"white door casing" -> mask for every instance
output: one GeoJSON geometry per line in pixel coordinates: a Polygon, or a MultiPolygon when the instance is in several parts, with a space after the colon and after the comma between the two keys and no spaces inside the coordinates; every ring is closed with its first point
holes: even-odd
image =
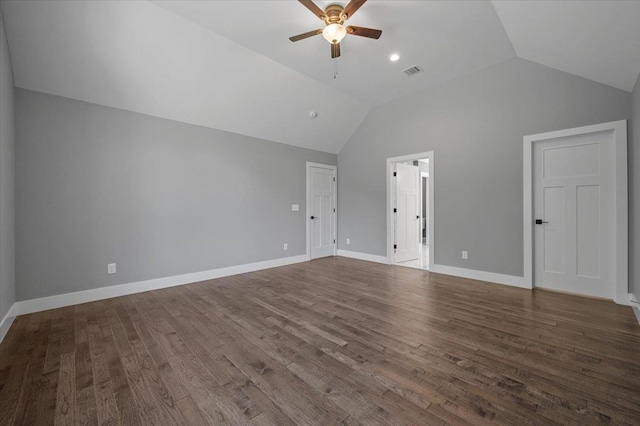
{"type": "Polygon", "coordinates": [[[523,225],[524,285],[529,288],[538,286],[611,298],[618,304],[629,304],[628,287],[628,242],[627,143],[626,120],[612,122],[527,136],[523,137],[523,225]],[[550,223],[536,226],[535,219],[542,219],[550,223]],[[589,232],[599,226],[600,232],[589,232]],[[595,283],[605,280],[609,285],[595,283]],[[540,187],[539,194],[535,190],[536,185],[540,187]],[[568,277],[562,278],[566,271],[568,277]]]}
{"type": "Polygon", "coordinates": [[[421,237],[420,194],[420,174],[419,167],[411,165],[401,164],[395,164],[395,171],[394,211],[395,225],[395,262],[401,262],[416,259],[420,256],[419,246],[421,237]]]}
{"type": "Polygon", "coordinates": [[[336,201],[336,166],[331,166],[311,163],[307,163],[307,180],[308,186],[307,205],[308,251],[311,260],[313,259],[335,255],[337,214],[336,201]]]}
{"type": "Polygon", "coordinates": [[[534,214],[537,224],[534,231],[535,262],[534,285],[538,287],[613,299],[612,264],[613,245],[612,232],[614,224],[613,207],[613,135],[611,131],[572,136],[536,143],[534,147],[534,214]]]}
{"type": "Polygon", "coordinates": [[[394,197],[393,193],[394,181],[393,173],[395,164],[401,162],[414,161],[422,159],[428,159],[429,168],[428,191],[428,230],[429,228],[427,243],[429,246],[429,265],[435,265],[435,255],[436,251],[435,234],[435,212],[435,192],[434,188],[435,184],[435,156],[433,151],[419,153],[394,157],[390,157],[386,159],[386,211],[387,233],[387,262],[393,265],[395,256],[394,251],[395,232],[393,207],[394,208],[394,197]]]}
{"type": "Polygon", "coordinates": [[[420,173],[421,185],[424,189],[421,192],[421,197],[425,196],[426,200],[421,199],[420,203],[421,205],[421,211],[422,219],[421,217],[422,226],[425,230],[425,236],[427,246],[429,243],[429,188],[429,177],[428,173],[422,172],[420,173]],[[422,206],[426,201],[426,214],[422,215],[422,206]]]}

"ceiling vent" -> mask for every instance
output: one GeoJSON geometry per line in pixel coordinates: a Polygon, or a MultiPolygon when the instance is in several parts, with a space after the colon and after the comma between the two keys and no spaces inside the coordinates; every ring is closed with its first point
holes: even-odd
{"type": "Polygon", "coordinates": [[[417,66],[413,66],[402,71],[408,76],[412,76],[419,73],[423,71],[423,69],[417,66]]]}

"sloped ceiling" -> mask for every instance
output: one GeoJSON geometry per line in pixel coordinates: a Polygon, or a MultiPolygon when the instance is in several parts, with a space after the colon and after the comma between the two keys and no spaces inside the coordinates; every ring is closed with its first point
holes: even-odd
{"type": "Polygon", "coordinates": [[[334,153],[338,152],[369,111],[370,106],[289,68],[147,1],[74,1],[8,1],[2,3],[16,86],[48,93],[260,138],[334,153]],[[312,109],[318,113],[317,119],[310,119],[309,113],[312,109]]]}
{"type": "MultiPolygon", "coordinates": [[[[517,56],[629,91],[640,69],[640,2],[464,1],[429,1],[369,0],[348,23],[384,30],[380,41],[350,36],[343,42],[342,57],[336,61],[330,59],[328,43],[319,36],[292,44],[287,37],[321,27],[323,23],[296,1],[182,1],[2,0],[16,86],[293,145],[338,153],[373,106],[517,56]],[[425,71],[410,78],[401,71],[416,64],[425,71]],[[402,59],[394,64],[387,60],[390,53],[399,53],[402,59]],[[334,79],[334,63],[338,64],[338,77],[334,79]],[[318,112],[316,119],[308,117],[311,110],[318,112]]],[[[318,0],[321,8],[333,2],[318,0]]]]}
{"type": "MultiPolygon", "coordinates": [[[[338,77],[334,79],[333,61],[330,57],[330,46],[321,35],[294,43],[289,41],[288,37],[323,27],[323,22],[296,1],[174,1],[160,0],[155,3],[203,26],[344,93],[369,104],[379,104],[514,57],[515,53],[491,3],[486,1],[368,1],[347,24],[383,29],[383,34],[379,41],[348,35],[341,44],[342,55],[338,60],[338,77]],[[401,71],[416,64],[424,69],[423,74],[409,78],[401,71]],[[399,53],[402,58],[393,64],[388,59],[391,53],[399,53]]],[[[322,9],[336,1],[316,1],[322,9]]]]}
{"type": "Polygon", "coordinates": [[[640,0],[623,1],[494,1],[495,8],[519,57],[631,92],[640,70],[640,0]]]}

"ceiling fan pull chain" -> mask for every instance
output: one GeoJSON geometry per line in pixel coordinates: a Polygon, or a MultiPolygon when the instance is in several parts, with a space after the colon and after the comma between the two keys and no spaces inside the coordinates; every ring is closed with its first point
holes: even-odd
{"type": "Polygon", "coordinates": [[[337,62],[337,58],[335,58],[333,59],[334,63],[334,74],[333,78],[335,79],[337,78],[338,70],[337,62]]]}

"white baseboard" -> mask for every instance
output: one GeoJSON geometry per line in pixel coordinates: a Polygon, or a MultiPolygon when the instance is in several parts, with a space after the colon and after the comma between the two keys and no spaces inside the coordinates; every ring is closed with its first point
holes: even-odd
{"type": "Polygon", "coordinates": [[[629,304],[632,308],[637,319],[639,324],[640,324],[640,303],[635,295],[631,293],[629,293],[629,304]]]}
{"type": "Polygon", "coordinates": [[[15,311],[15,307],[16,307],[15,303],[14,303],[0,323],[0,343],[2,342],[14,320],[16,316],[15,311]]]}
{"type": "Polygon", "coordinates": [[[442,265],[434,264],[429,268],[430,272],[461,277],[500,284],[527,289],[531,289],[531,287],[525,283],[524,277],[501,274],[489,272],[442,265]]]}
{"type": "MultiPolygon", "coordinates": [[[[429,271],[431,272],[467,278],[523,288],[532,289],[525,282],[524,277],[514,276],[461,268],[435,264],[430,266],[429,271]]],[[[386,256],[373,255],[365,253],[342,250],[338,250],[337,254],[340,256],[379,263],[386,264],[392,264],[386,256]]]]}
{"type": "Polygon", "coordinates": [[[336,255],[340,256],[362,260],[378,263],[386,264],[390,264],[389,259],[385,256],[374,255],[365,253],[349,251],[345,250],[338,250],[336,255]]]}
{"type": "Polygon", "coordinates": [[[632,308],[635,314],[637,320],[640,326],[640,307],[636,305],[632,305],[632,308]]]}
{"type": "Polygon", "coordinates": [[[309,261],[308,254],[234,266],[199,272],[167,277],[100,288],[17,302],[13,306],[14,316],[100,300],[153,290],[182,285],[234,275],[282,266],[309,261]]]}

